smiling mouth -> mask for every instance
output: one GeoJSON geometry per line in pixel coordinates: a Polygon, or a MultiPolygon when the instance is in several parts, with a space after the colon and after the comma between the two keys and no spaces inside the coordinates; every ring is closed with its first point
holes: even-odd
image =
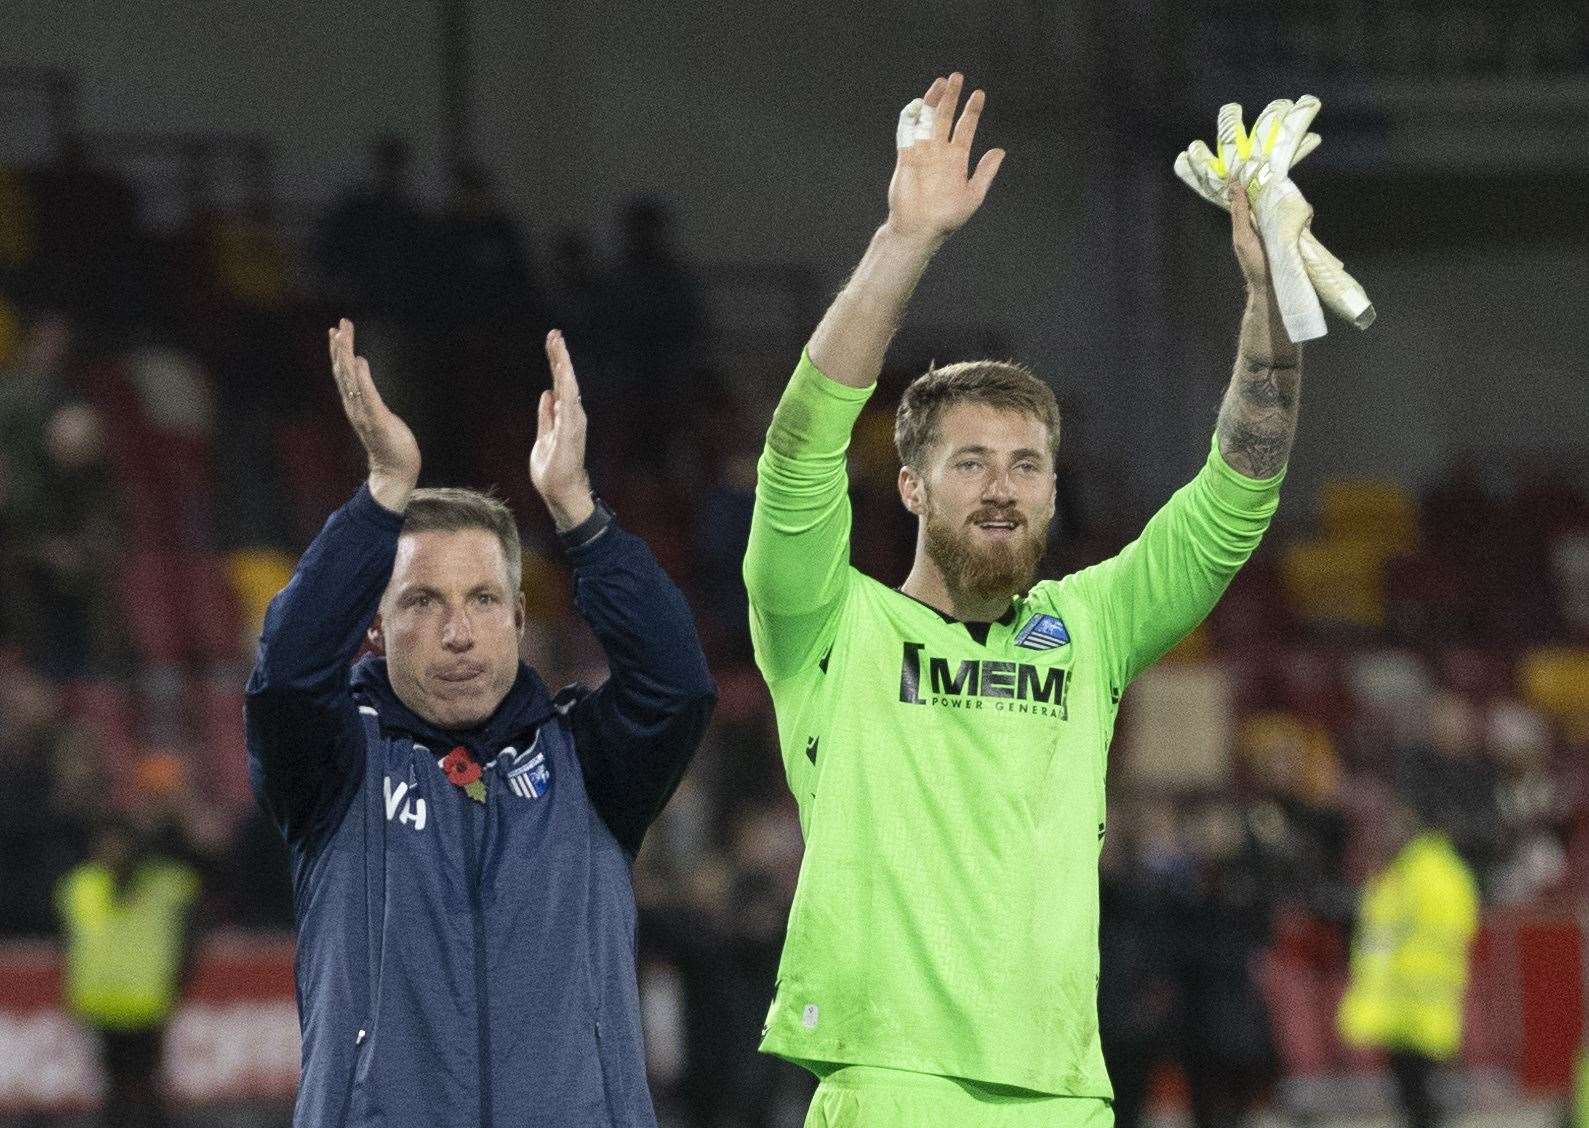
{"type": "Polygon", "coordinates": [[[995,534],[1012,534],[1022,522],[1014,519],[998,519],[996,520],[974,521],[974,526],[985,532],[995,534]]]}

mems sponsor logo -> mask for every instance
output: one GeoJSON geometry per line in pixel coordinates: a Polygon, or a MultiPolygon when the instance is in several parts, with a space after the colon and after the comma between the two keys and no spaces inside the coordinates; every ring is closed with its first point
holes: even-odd
{"type": "Polygon", "coordinates": [[[1065,720],[1067,716],[1068,671],[1060,667],[1046,667],[1024,662],[950,658],[925,654],[925,643],[903,642],[900,682],[900,702],[946,708],[1022,713],[1065,720]]]}

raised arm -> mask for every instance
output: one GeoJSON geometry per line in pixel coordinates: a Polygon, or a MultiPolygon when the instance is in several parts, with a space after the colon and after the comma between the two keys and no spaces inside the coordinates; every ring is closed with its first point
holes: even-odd
{"type": "Polygon", "coordinates": [[[992,149],[969,171],[972,142],[985,100],[981,90],[970,95],[957,123],[954,117],[964,79],[956,74],[937,80],[901,114],[897,136],[897,162],[888,192],[888,214],[856,269],[819,324],[774,415],[759,465],[756,497],[744,574],[751,605],[751,628],[759,665],[768,680],[779,680],[816,663],[828,645],[848,574],[850,519],[845,458],[852,427],[872,389],[910,297],[935,251],[979,208],[1006,154],[992,149]]]}
{"type": "Polygon", "coordinates": [[[1235,574],[1255,550],[1278,504],[1279,488],[1295,436],[1300,388],[1300,352],[1284,329],[1264,253],[1245,193],[1238,189],[1231,193],[1233,249],[1246,283],[1247,294],[1234,373],[1220,409],[1212,450],[1201,472],[1151,519],[1140,537],[1114,557],[1077,577],[1108,630],[1111,680],[1117,692],[1201,622],[1213,608],[1235,574]]]}
{"type": "Polygon", "coordinates": [[[908,302],[934,252],[980,207],[1004,158],[1003,149],[988,150],[968,177],[970,152],[986,97],[980,89],[971,94],[956,124],[953,120],[963,82],[961,74],[935,79],[927,93],[904,109],[898,126],[896,167],[888,189],[889,212],[855,271],[817,327],[806,349],[812,362],[826,377],[853,388],[867,388],[875,382],[908,302]]]}
{"type": "Polygon", "coordinates": [[[717,695],[688,605],[642,540],[617,526],[609,512],[594,505],[585,466],[586,419],[573,366],[561,333],[555,330],[546,338],[553,387],[541,397],[537,433],[530,461],[532,481],[554,519],[575,569],[575,602],[608,657],[610,676],[597,690],[575,698],[569,716],[588,794],[610,831],[631,854],[638,852],[643,835],[676,787],[704,731],[717,695]]]}
{"type": "Polygon", "coordinates": [[[1290,341],[1284,326],[1264,251],[1245,191],[1238,186],[1230,190],[1233,246],[1248,289],[1233,375],[1220,409],[1216,431],[1221,452],[1228,464],[1245,476],[1256,479],[1272,478],[1286,466],[1296,433],[1301,384],[1301,349],[1290,341]]]}
{"type": "Polygon", "coordinates": [[[331,517],[302,557],[288,586],[273,599],[266,616],[255,666],[246,687],[245,715],[251,779],[257,796],[290,841],[312,830],[330,795],[344,791],[361,760],[362,739],[348,684],[348,664],[356,654],[390,576],[404,508],[417,481],[420,463],[417,444],[408,428],[383,404],[364,358],[354,355],[354,327],[345,319],[329,336],[333,372],[345,411],[368,455],[370,471],[366,486],[331,517]]]}

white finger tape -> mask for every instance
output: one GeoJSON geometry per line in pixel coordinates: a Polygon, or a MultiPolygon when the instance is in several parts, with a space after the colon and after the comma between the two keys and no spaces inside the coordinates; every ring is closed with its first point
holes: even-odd
{"type": "Polygon", "coordinates": [[[920,98],[916,98],[904,107],[900,115],[896,135],[896,148],[901,149],[908,149],[917,142],[930,139],[933,134],[935,119],[935,111],[920,98]]]}

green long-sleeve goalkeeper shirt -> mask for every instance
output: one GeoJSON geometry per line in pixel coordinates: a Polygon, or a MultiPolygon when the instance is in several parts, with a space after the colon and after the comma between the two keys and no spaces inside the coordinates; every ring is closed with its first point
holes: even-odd
{"type": "Polygon", "coordinates": [[[1228,467],[1214,444],[1206,464],[1117,556],[1057,581],[1039,581],[979,643],[964,625],[856,571],[849,563],[850,516],[845,459],[851,428],[870,393],[831,381],[804,356],[775,414],[761,461],[745,572],[756,657],[772,693],[788,782],[799,805],[805,853],[762,1049],[822,1070],[827,1062],[882,1066],[1082,1097],[1112,1096],[1097,1035],[1098,859],[1105,826],[1104,766],[1120,696],[1130,681],[1202,620],[1255,548],[1277,505],[1280,477],[1252,481],[1228,467]]]}

